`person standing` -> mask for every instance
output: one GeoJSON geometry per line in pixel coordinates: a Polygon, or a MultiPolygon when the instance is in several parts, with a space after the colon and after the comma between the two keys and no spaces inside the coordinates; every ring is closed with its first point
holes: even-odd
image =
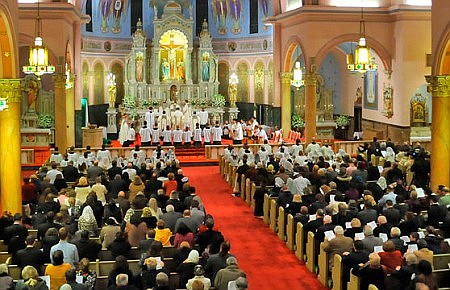
{"type": "Polygon", "coordinates": [[[189,147],[191,146],[192,136],[192,131],[191,131],[189,126],[186,126],[185,131],[183,131],[183,137],[184,147],[189,147]]]}
{"type": "Polygon", "coordinates": [[[183,137],[183,132],[178,125],[174,131],[173,129],[173,140],[174,146],[178,147],[182,145],[183,137]]]}
{"type": "Polygon", "coordinates": [[[223,132],[223,131],[219,124],[219,121],[216,121],[215,125],[212,129],[211,127],[211,131],[213,138],[212,137],[213,145],[221,145],[221,140],[223,132]]]}
{"type": "Polygon", "coordinates": [[[202,142],[202,138],[201,133],[202,135],[202,130],[199,123],[196,123],[196,127],[195,127],[193,135],[194,145],[196,147],[200,147],[202,142]]]}
{"type": "Polygon", "coordinates": [[[134,124],[130,124],[130,128],[129,126],[127,134],[127,140],[121,145],[124,147],[128,147],[132,144],[133,144],[135,140],[136,134],[134,127],[134,124]]]}
{"type": "Polygon", "coordinates": [[[146,120],[144,121],[144,125],[139,131],[139,133],[141,137],[141,146],[150,146],[151,142],[151,130],[148,126],[148,121],[146,120]]]}
{"type": "Polygon", "coordinates": [[[156,123],[155,124],[152,130],[151,136],[152,146],[158,146],[160,141],[161,132],[156,123]]]}
{"type": "Polygon", "coordinates": [[[200,123],[199,121],[200,125],[200,128],[203,129],[205,128],[207,123],[208,123],[208,113],[203,107],[199,113],[200,123]]]}
{"type": "Polygon", "coordinates": [[[162,132],[163,140],[163,146],[171,146],[172,144],[172,130],[171,130],[169,125],[167,125],[165,130],[162,132]]]}
{"type": "Polygon", "coordinates": [[[118,139],[119,143],[123,145],[127,140],[127,135],[129,127],[128,124],[128,116],[127,114],[123,114],[120,128],[119,133],[118,139]]]}
{"type": "Polygon", "coordinates": [[[241,123],[239,123],[238,119],[233,119],[234,122],[231,128],[231,130],[233,133],[233,144],[242,144],[243,137],[243,129],[241,123]]]}
{"type": "Polygon", "coordinates": [[[145,120],[147,123],[148,128],[153,128],[153,127],[155,123],[155,113],[153,111],[153,107],[149,107],[149,109],[145,114],[145,120]]]}
{"type": "Polygon", "coordinates": [[[210,145],[211,143],[211,129],[209,123],[207,123],[204,128],[203,131],[204,141],[204,145],[210,145]]]}

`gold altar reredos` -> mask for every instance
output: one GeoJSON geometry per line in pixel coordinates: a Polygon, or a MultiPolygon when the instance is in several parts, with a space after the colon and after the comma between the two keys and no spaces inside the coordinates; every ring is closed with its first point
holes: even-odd
{"type": "Polygon", "coordinates": [[[218,60],[212,49],[212,39],[208,29],[208,23],[204,22],[199,37],[199,45],[194,47],[193,36],[194,29],[192,15],[185,17],[181,5],[169,0],[161,17],[153,19],[154,27],[154,37],[149,42],[142,28],[142,22],[137,23],[137,29],[133,36],[133,43],[131,51],[127,57],[125,71],[125,105],[141,108],[162,103],[169,100],[176,103],[180,103],[187,99],[192,103],[208,104],[213,96],[218,93],[218,60]]]}

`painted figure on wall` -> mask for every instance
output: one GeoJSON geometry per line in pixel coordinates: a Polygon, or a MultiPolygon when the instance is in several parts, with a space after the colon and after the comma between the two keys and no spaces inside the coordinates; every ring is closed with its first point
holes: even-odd
{"type": "Polygon", "coordinates": [[[233,21],[233,25],[231,31],[234,34],[238,34],[241,32],[241,28],[240,23],[242,12],[242,5],[241,0],[231,0],[229,1],[230,13],[233,21]]]}
{"type": "Polygon", "coordinates": [[[202,81],[209,81],[210,75],[209,58],[209,54],[208,52],[204,52],[202,56],[202,81]]]}
{"type": "Polygon", "coordinates": [[[112,28],[112,32],[115,33],[120,33],[121,31],[120,18],[121,20],[122,15],[126,14],[127,0],[115,0],[114,3],[113,12],[114,20],[114,24],[112,28]]]}
{"type": "Polygon", "coordinates": [[[144,66],[143,61],[143,57],[142,53],[138,53],[136,59],[136,81],[141,82],[143,81],[143,68],[144,66]]]}
{"type": "Polygon", "coordinates": [[[260,4],[263,16],[264,17],[268,17],[269,15],[269,10],[270,0],[260,0],[260,4]]]}
{"type": "Polygon", "coordinates": [[[110,17],[112,10],[112,4],[113,0],[100,0],[99,3],[99,7],[102,15],[101,30],[101,31],[105,33],[109,31],[108,21],[110,17]]]}
{"type": "Polygon", "coordinates": [[[177,76],[178,80],[184,80],[185,78],[184,68],[184,64],[182,60],[180,58],[177,64],[177,76]]]}
{"type": "Polygon", "coordinates": [[[167,58],[163,58],[162,61],[162,80],[168,80],[169,78],[170,67],[169,62],[165,59],[167,58]]]}
{"type": "Polygon", "coordinates": [[[225,34],[227,33],[226,22],[228,12],[227,5],[227,1],[225,0],[213,0],[212,5],[213,13],[217,23],[218,23],[218,33],[221,34],[225,34]]]}

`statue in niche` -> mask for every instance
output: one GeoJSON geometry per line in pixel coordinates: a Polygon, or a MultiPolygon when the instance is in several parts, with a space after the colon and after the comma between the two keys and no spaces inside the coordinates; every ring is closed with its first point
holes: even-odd
{"type": "Polygon", "coordinates": [[[216,18],[217,23],[219,24],[218,27],[218,33],[221,34],[226,34],[227,32],[226,24],[226,20],[228,12],[227,7],[227,1],[225,0],[214,0],[212,3],[213,13],[216,18]]]}
{"type": "Polygon", "coordinates": [[[184,64],[182,60],[180,59],[177,64],[177,76],[178,80],[184,80],[185,76],[184,71],[184,64]]]}
{"type": "Polygon", "coordinates": [[[238,34],[241,32],[240,19],[241,21],[242,5],[241,0],[230,0],[229,2],[230,10],[230,14],[232,17],[233,21],[233,25],[231,30],[233,34],[238,34]]]}
{"type": "Polygon", "coordinates": [[[163,80],[167,80],[169,79],[170,67],[169,62],[165,59],[167,58],[163,58],[162,61],[162,78],[163,80]]]}
{"type": "Polygon", "coordinates": [[[25,87],[25,91],[27,94],[28,112],[35,112],[36,110],[36,102],[38,95],[39,89],[39,85],[37,80],[33,78],[29,78],[26,82],[25,87]]]}
{"type": "Polygon", "coordinates": [[[142,82],[143,80],[143,68],[144,66],[143,61],[143,57],[142,53],[138,53],[136,59],[136,79],[138,82],[142,82]]]}
{"type": "Polygon", "coordinates": [[[210,69],[209,58],[209,54],[208,52],[204,52],[202,56],[202,81],[209,81],[210,77],[210,69]]]}

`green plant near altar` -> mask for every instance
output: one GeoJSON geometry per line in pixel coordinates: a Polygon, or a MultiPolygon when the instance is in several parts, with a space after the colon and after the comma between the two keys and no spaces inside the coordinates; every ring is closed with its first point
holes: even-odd
{"type": "Polygon", "coordinates": [[[150,104],[155,107],[155,106],[159,106],[159,101],[156,99],[154,99],[150,101],[150,104]]]}
{"type": "Polygon", "coordinates": [[[226,102],[225,97],[221,94],[216,94],[212,96],[212,104],[210,104],[214,107],[224,107],[226,102]]]}
{"type": "Polygon", "coordinates": [[[335,121],[337,126],[340,127],[346,127],[350,125],[350,117],[347,115],[340,115],[336,117],[335,121]]]}
{"type": "Polygon", "coordinates": [[[293,114],[291,120],[291,128],[297,131],[301,131],[305,126],[305,123],[302,116],[299,114],[293,114]]]}
{"type": "Polygon", "coordinates": [[[123,104],[125,107],[126,108],[135,108],[136,106],[136,101],[134,97],[126,95],[123,100],[123,104]]]}
{"type": "Polygon", "coordinates": [[[42,128],[47,128],[45,129],[52,128],[54,125],[54,117],[50,114],[39,114],[37,122],[37,127],[42,128]]]}

